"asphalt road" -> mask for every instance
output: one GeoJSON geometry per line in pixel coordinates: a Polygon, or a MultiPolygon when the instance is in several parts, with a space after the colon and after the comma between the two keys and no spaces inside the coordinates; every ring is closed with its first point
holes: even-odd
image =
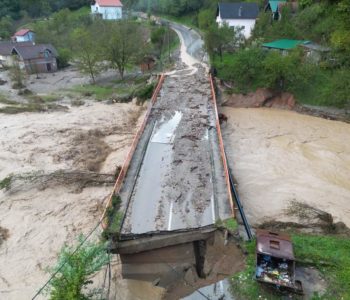
{"type": "Polygon", "coordinates": [[[205,51],[204,44],[204,42],[198,32],[191,28],[189,28],[183,25],[171,22],[169,22],[171,28],[181,34],[185,46],[188,54],[200,62],[202,62],[207,63],[208,61],[207,55],[205,51]]]}
{"type": "MultiPolygon", "coordinates": [[[[185,231],[214,225],[218,219],[225,219],[231,216],[231,212],[227,192],[217,133],[215,127],[215,117],[211,99],[211,92],[206,70],[198,65],[194,69],[195,73],[191,75],[181,75],[167,76],[132,160],[120,194],[121,198],[127,209],[122,225],[121,236],[127,237],[159,232],[185,231]]],[[[203,62],[206,56],[203,50],[203,42],[198,33],[183,26],[174,23],[170,24],[181,36],[181,41],[187,48],[181,47],[189,54],[193,55],[191,62],[197,64],[203,62]]]]}

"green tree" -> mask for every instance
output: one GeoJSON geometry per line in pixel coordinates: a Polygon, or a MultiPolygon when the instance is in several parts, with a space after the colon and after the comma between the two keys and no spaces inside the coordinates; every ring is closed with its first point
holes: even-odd
{"type": "Polygon", "coordinates": [[[22,70],[18,59],[15,55],[13,58],[13,64],[10,68],[9,71],[9,75],[11,79],[13,84],[12,87],[15,89],[20,89],[25,87],[26,79],[26,74],[24,70],[22,70]]]}
{"type": "Polygon", "coordinates": [[[12,36],[11,35],[13,24],[13,20],[8,16],[7,16],[0,19],[0,38],[4,39],[8,39],[12,36]]]}
{"type": "Polygon", "coordinates": [[[198,15],[198,25],[201,30],[207,30],[214,24],[215,20],[215,11],[210,9],[205,9],[207,10],[201,10],[198,15]]]}
{"type": "Polygon", "coordinates": [[[134,22],[126,20],[122,20],[124,21],[109,23],[105,29],[104,48],[105,57],[110,63],[112,68],[117,69],[122,79],[124,78],[125,70],[139,61],[145,50],[145,44],[144,37],[140,25],[134,22]]]}
{"type": "Polygon", "coordinates": [[[313,67],[311,64],[304,62],[301,50],[298,49],[293,52],[286,55],[282,55],[278,52],[270,51],[266,57],[263,63],[264,69],[264,76],[263,80],[264,86],[273,89],[277,91],[291,91],[291,92],[295,89],[299,89],[308,84],[308,80],[311,76],[313,72],[313,67]]]}
{"type": "MultiPolygon", "coordinates": [[[[96,243],[87,242],[80,247],[76,252],[73,247],[64,246],[59,254],[57,266],[52,270],[52,274],[58,272],[50,282],[49,291],[51,300],[86,300],[91,299],[98,294],[97,290],[86,295],[86,288],[91,282],[88,278],[97,272],[108,263],[108,256],[106,250],[106,245],[100,243],[96,244],[96,243]]],[[[79,239],[79,243],[83,243],[83,235],[79,239]]]]}
{"type": "Polygon", "coordinates": [[[263,63],[267,53],[260,48],[254,47],[252,48],[238,51],[233,55],[228,57],[228,59],[217,65],[218,70],[221,78],[228,81],[234,82],[237,90],[241,92],[247,92],[252,89],[255,89],[259,87],[263,86],[264,65],[263,63]]]}
{"type": "Polygon", "coordinates": [[[151,36],[151,41],[155,48],[158,54],[158,55],[160,59],[163,52],[163,47],[164,47],[167,34],[167,31],[165,27],[158,27],[152,31],[151,36]]]}
{"type": "Polygon", "coordinates": [[[221,62],[222,60],[224,50],[228,50],[232,51],[237,48],[242,44],[243,39],[241,33],[241,31],[230,27],[225,23],[222,27],[218,27],[215,23],[206,31],[204,39],[207,50],[209,55],[213,58],[217,55],[219,55],[221,62]]]}
{"type": "Polygon", "coordinates": [[[96,77],[103,69],[102,63],[103,59],[101,43],[98,39],[99,35],[95,35],[91,29],[77,28],[72,32],[71,37],[72,47],[78,68],[84,74],[88,74],[91,78],[92,82],[95,83],[96,77]]]}

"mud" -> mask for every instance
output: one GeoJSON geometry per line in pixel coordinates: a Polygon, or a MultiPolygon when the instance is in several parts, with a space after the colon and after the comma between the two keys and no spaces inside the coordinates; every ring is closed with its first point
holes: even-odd
{"type": "Polygon", "coordinates": [[[128,201],[128,192],[131,196],[128,209],[122,229],[122,234],[140,234],[149,232],[170,231],[196,228],[214,224],[218,218],[225,219],[230,216],[230,210],[220,153],[217,147],[218,142],[215,124],[215,119],[211,99],[209,80],[202,68],[194,75],[183,77],[167,77],[164,82],[158,98],[153,108],[143,136],[149,135],[149,139],[145,138],[139,143],[138,148],[147,145],[142,161],[136,154],[130,167],[140,164],[140,169],[136,182],[134,176],[127,177],[121,195],[123,202],[128,201]],[[128,191],[133,183],[134,185],[132,193],[128,191]]]}
{"type": "MultiPolygon", "coordinates": [[[[116,167],[122,164],[130,146],[137,127],[136,117],[144,112],[137,106],[130,104],[116,104],[110,105],[85,100],[85,105],[78,107],[70,107],[69,112],[33,113],[25,113],[13,116],[0,115],[0,181],[11,174],[27,177],[15,183],[16,193],[0,189],[0,226],[7,229],[9,234],[0,247],[0,299],[12,300],[23,299],[30,299],[49,276],[45,269],[57,263],[57,254],[65,242],[71,244],[81,233],[87,234],[101,217],[105,201],[110,194],[116,167]],[[98,161],[98,174],[93,175],[88,170],[88,164],[83,161],[80,155],[84,151],[72,156],[65,156],[76,146],[81,152],[80,144],[89,147],[85,142],[76,138],[82,135],[90,135],[90,141],[108,146],[108,153],[103,162],[98,161]],[[106,174],[107,178],[100,177],[99,174],[106,174]],[[39,174],[39,179],[34,175],[39,174]],[[68,185],[67,180],[71,181],[68,185]]],[[[96,147],[92,147],[96,153],[96,147]]]]}
{"type": "Polygon", "coordinates": [[[343,222],[348,228],[350,224],[350,187],[348,178],[350,173],[350,125],[342,122],[326,120],[289,111],[261,108],[238,109],[225,107],[221,110],[228,118],[227,124],[223,125],[223,135],[230,166],[237,181],[239,194],[249,221],[254,226],[271,221],[299,223],[294,216],[289,216],[285,211],[289,206],[291,201],[305,204],[313,208],[326,212],[332,216],[334,223],[343,222]]]}

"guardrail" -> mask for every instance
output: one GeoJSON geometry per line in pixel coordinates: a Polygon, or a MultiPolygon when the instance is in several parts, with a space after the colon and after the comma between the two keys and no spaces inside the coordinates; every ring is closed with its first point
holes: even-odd
{"type": "Polygon", "coordinates": [[[228,192],[229,196],[230,204],[232,212],[233,215],[236,216],[235,213],[236,212],[234,204],[233,197],[231,190],[230,183],[230,176],[229,172],[228,165],[225,153],[224,145],[222,137],[218,111],[217,106],[217,102],[214,84],[212,77],[210,73],[209,77],[211,88],[213,107],[214,105],[214,110],[216,122],[216,126],[218,135],[220,149],[220,153],[222,160],[223,163],[226,182],[228,192]]]}

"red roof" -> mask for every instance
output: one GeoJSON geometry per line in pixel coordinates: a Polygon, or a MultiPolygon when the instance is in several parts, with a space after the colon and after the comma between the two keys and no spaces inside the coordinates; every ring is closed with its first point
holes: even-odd
{"type": "Polygon", "coordinates": [[[96,0],[96,2],[99,6],[110,7],[121,7],[123,6],[120,0],[96,0]]]}
{"type": "Polygon", "coordinates": [[[28,32],[32,32],[32,30],[28,29],[22,29],[18,31],[13,35],[16,36],[23,36],[27,34],[28,32]]]}

